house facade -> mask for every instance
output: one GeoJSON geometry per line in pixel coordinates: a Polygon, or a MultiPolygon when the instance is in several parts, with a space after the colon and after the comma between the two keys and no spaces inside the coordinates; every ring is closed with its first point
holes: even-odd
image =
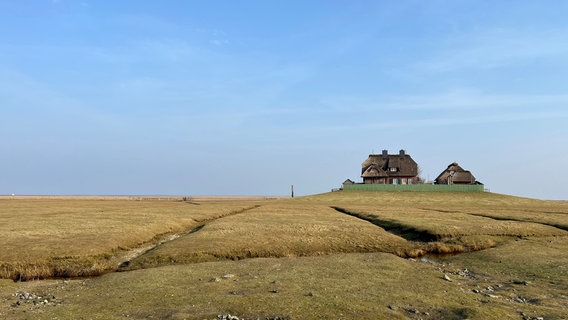
{"type": "Polygon", "coordinates": [[[418,181],[418,165],[412,158],[410,155],[406,154],[404,150],[400,150],[398,154],[388,154],[388,150],[383,150],[381,154],[370,154],[368,158],[362,163],[362,171],[361,175],[364,184],[413,184],[418,181]]]}
{"type": "Polygon", "coordinates": [[[466,185],[481,184],[480,182],[476,181],[476,179],[470,171],[464,169],[455,162],[449,165],[434,181],[435,184],[446,185],[450,185],[457,184],[466,185]]]}

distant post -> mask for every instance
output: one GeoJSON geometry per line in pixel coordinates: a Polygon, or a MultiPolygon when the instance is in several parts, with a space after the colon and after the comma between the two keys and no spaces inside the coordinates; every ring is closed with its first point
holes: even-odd
{"type": "Polygon", "coordinates": [[[291,185],[291,197],[294,198],[294,185],[291,185]]]}

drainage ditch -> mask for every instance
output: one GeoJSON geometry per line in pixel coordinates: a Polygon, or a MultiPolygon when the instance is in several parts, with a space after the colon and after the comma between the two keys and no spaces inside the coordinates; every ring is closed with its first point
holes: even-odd
{"type": "Polygon", "coordinates": [[[396,221],[380,219],[375,216],[365,215],[355,212],[339,207],[332,206],[331,208],[337,211],[369,222],[382,228],[388,232],[401,237],[409,241],[432,242],[441,240],[441,237],[435,234],[433,234],[425,230],[420,230],[410,226],[402,224],[396,221]]]}

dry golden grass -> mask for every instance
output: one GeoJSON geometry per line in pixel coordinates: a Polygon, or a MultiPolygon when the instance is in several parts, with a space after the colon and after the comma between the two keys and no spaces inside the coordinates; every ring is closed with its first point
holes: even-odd
{"type": "Polygon", "coordinates": [[[427,210],[407,208],[403,210],[394,208],[375,208],[367,206],[349,206],[347,210],[355,213],[364,218],[373,219],[401,227],[427,233],[438,239],[451,238],[467,235],[523,236],[567,236],[568,232],[551,226],[538,223],[525,222],[521,221],[506,221],[457,212],[443,212],[427,210]]]}
{"type": "Polygon", "coordinates": [[[568,213],[568,203],[560,201],[548,201],[525,198],[482,192],[391,192],[369,191],[342,191],[340,192],[327,193],[295,199],[295,201],[309,203],[320,203],[338,206],[352,205],[405,208],[416,208],[451,211],[455,209],[460,210],[474,209],[475,210],[482,210],[486,209],[490,211],[501,208],[510,209],[532,209],[536,212],[545,212],[568,213]]]}
{"type": "Polygon", "coordinates": [[[129,268],[145,268],[161,265],[198,262],[231,259],[235,260],[247,258],[270,257],[314,256],[336,253],[357,252],[386,252],[404,256],[415,255],[413,245],[402,238],[391,234],[365,221],[342,214],[326,206],[317,205],[267,204],[241,215],[228,217],[211,222],[198,231],[167,243],[133,261],[129,268]]]}
{"type": "MultiPolygon", "coordinates": [[[[350,194],[348,193],[337,197],[338,202],[378,205],[378,200],[387,207],[393,205],[399,208],[408,208],[421,209],[444,213],[461,213],[477,215],[499,220],[523,221],[549,225],[568,231],[568,201],[550,201],[522,198],[489,193],[442,193],[438,194],[424,193],[393,193],[389,195],[384,194],[377,197],[364,193],[350,194]]],[[[321,195],[322,199],[329,196],[321,195]]]]}
{"type": "Polygon", "coordinates": [[[408,239],[424,241],[437,241],[421,247],[424,251],[434,253],[452,253],[487,249],[507,240],[511,237],[534,237],[567,236],[568,232],[562,226],[568,224],[568,215],[563,213],[568,211],[567,203],[528,199],[485,193],[445,193],[413,192],[338,192],[306,198],[302,201],[313,203],[331,201],[337,209],[369,221],[390,231],[403,236],[408,239]]]}
{"type": "Polygon", "coordinates": [[[0,230],[5,237],[0,252],[0,276],[15,279],[29,279],[56,276],[74,276],[95,275],[115,269],[124,250],[136,248],[141,252],[145,250],[142,245],[157,240],[161,235],[186,232],[211,220],[202,230],[165,244],[131,264],[130,268],[179,263],[258,257],[310,256],[344,252],[386,252],[404,256],[419,256],[426,252],[443,254],[486,249],[507,240],[502,237],[551,236],[565,236],[567,232],[548,225],[552,218],[559,225],[564,223],[566,204],[561,202],[549,202],[482,193],[354,192],[339,192],[309,197],[284,200],[263,200],[257,197],[216,199],[209,197],[198,203],[174,201],[134,201],[121,197],[112,201],[98,197],[1,199],[0,230]],[[408,242],[370,224],[332,210],[332,205],[343,209],[416,242],[408,242]],[[250,208],[261,203],[263,207],[242,215],[211,221],[246,208],[250,208]],[[480,211],[501,217],[506,213],[508,221],[476,215],[480,211]],[[526,222],[513,220],[532,220],[536,222],[526,222]],[[538,212],[529,216],[527,212],[538,212]],[[547,224],[536,223],[542,220],[547,224]],[[522,214],[513,214],[521,210],[522,214]]]}
{"type": "Polygon", "coordinates": [[[70,271],[85,275],[116,265],[118,255],[131,247],[141,252],[162,235],[178,233],[183,236],[158,246],[130,263],[131,268],[163,266],[78,280],[50,280],[19,282],[0,280],[0,319],[68,319],[87,318],[110,319],[216,319],[219,314],[232,313],[248,320],[278,315],[299,319],[519,319],[526,318],[565,319],[568,306],[567,232],[560,229],[567,224],[568,203],[533,200],[486,193],[337,192],[328,194],[292,199],[230,199],[220,202],[210,199],[194,204],[171,201],[105,201],[65,199],[0,200],[0,232],[8,241],[0,243],[0,260],[6,274],[17,270],[29,270],[30,274],[73,275],[70,271]],[[13,295],[19,291],[55,296],[63,303],[43,305],[23,302],[13,295]],[[333,206],[358,212],[361,216],[407,236],[418,235],[414,241],[408,241],[366,221],[338,212],[333,206]],[[439,253],[468,252],[447,257],[429,256],[431,263],[396,257],[426,252],[439,253]],[[198,232],[183,234],[198,226],[203,226],[198,232]],[[235,215],[230,213],[261,206],[235,215]],[[452,282],[443,279],[448,274],[452,282]]]}
{"type": "Polygon", "coordinates": [[[115,269],[117,261],[114,257],[122,250],[136,247],[156,239],[159,235],[187,231],[211,219],[222,217],[252,206],[251,202],[211,202],[201,205],[169,201],[132,201],[120,200],[112,201],[90,200],[17,200],[8,199],[0,201],[0,233],[3,239],[0,245],[0,277],[18,279],[42,278],[53,276],[68,276],[91,275],[115,269]]]}

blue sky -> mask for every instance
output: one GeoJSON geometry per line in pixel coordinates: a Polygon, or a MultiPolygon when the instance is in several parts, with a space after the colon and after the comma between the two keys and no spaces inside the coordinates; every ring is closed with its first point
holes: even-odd
{"type": "Polygon", "coordinates": [[[326,192],[348,178],[360,181],[360,165],[371,152],[406,150],[419,164],[424,178],[434,179],[449,163],[457,161],[494,192],[547,199],[568,199],[568,125],[568,1],[433,1],[142,1],[0,0],[0,194],[124,194],[221,195],[288,195],[292,183],[299,195],[326,192]]]}

